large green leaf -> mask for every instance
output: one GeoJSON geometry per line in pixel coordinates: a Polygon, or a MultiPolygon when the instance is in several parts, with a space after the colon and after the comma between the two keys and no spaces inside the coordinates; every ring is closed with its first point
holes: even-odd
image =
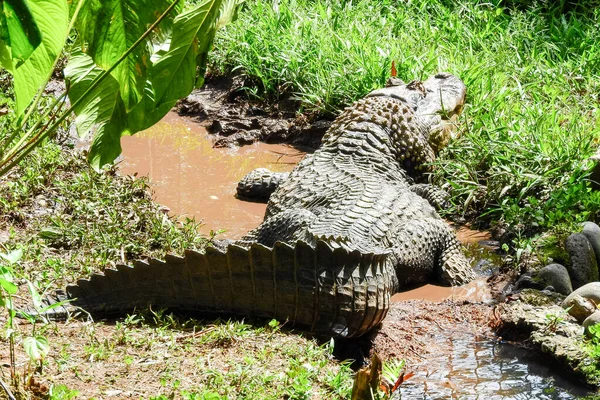
{"type": "MultiPolygon", "coordinates": [[[[112,162],[121,153],[120,138],[127,126],[127,117],[124,104],[120,96],[118,81],[108,74],[74,109],[76,116],[75,122],[77,127],[78,133],[81,137],[86,136],[89,132],[94,132],[94,138],[89,155],[91,165],[97,169],[108,163],[112,162]]],[[[91,86],[94,80],[103,72],[89,56],[79,51],[75,51],[65,69],[65,76],[70,86],[69,98],[72,103],[77,102],[91,86]]]]}
{"type": "Polygon", "coordinates": [[[172,29],[173,33],[168,51],[161,54],[151,68],[143,99],[129,114],[128,119],[132,133],[145,129],[159,121],[175,104],[178,100],[186,96],[193,90],[196,83],[196,72],[198,65],[203,71],[206,61],[205,55],[211,47],[215,33],[218,28],[231,20],[235,15],[235,11],[240,0],[205,0],[195,7],[175,18],[172,29]]]}
{"type": "Polygon", "coordinates": [[[150,77],[155,94],[155,105],[159,106],[164,103],[168,103],[186,96],[193,90],[196,79],[196,59],[198,54],[211,46],[216,28],[216,22],[221,13],[222,0],[205,0],[194,8],[176,17],[173,28],[173,34],[169,51],[162,56],[153,66],[150,77]]]}
{"type": "MultiPolygon", "coordinates": [[[[90,153],[90,162],[95,169],[113,161],[121,153],[120,138],[124,133],[133,133],[147,128],[160,120],[175,104],[179,99],[189,94],[194,89],[199,54],[207,52],[211,45],[219,20],[226,21],[235,14],[226,7],[237,7],[239,0],[205,0],[194,8],[174,18],[170,36],[163,44],[157,44],[151,48],[147,41],[142,44],[142,53],[131,54],[143,54],[144,60],[141,74],[137,64],[129,64],[116,75],[111,74],[78,105],[75,110],[79,134],[84,135],[95,129],[95,134],[90,153]],[[146,75],[142,91],[139,91],[139,80],[146,75]]],[[[89,43],[85,50],[91,57],[80,52],[74,55],[66,70],[66,75],[71,85],[69,96],[72,103],[82,97],[95,78],[111,67],[108,56],[121,46],[123,52],[128,49],[116,42],[130,26],[121,27],[121,36],[114,36],[123,21],[116,23],[115,31],[100,26],[98,31],[92,31],[92,15],[86,15],[79,28],[85,33],[82,38],[84,43],[89,43]],[[109,38],[113,38],[110,45],[105,42],[109,38]]],[[[97,20],[102,20],[104,5],[94,0],[89,0],[96,6],[97,20]]],[[[125,0],[110,0],[106,3],[121,5],[127,4],[125,0]]],[[[139,11],[137,17],[142,18],[143,11],[139,11]]],[[[116,15],[116,11],[112,10],[110,15],[116,15]]]]}
{"type": "Polygon", "coordinates": [[[0,3],[1,14],[0,15],[0,62],[6,69],[13,69],[15,64],[19,64],[28,58],[41,42],[41,34],[27,4],[24,0],[5,0],[0,3]]]}
{"type": "Polygon", "coordinates": [[[144,95],[142,99],[127,115],[129,133],[132,134],[147,129],[162,119],[176,104],[177,100],[156,105],[155,98],[155,94],[151,82],[147,82],[144,95]]]}
{"type": "Polygon", "coordinates": [[[203,42],[198,52],[199,53],[196,58],[196,62],[199,68],[198,78],[195,85],[198,88],[202,87],[204,83],[204,76],[206,72],[206,67],[208,60],[208,55],[209,51],[212,46],[216,32],[217,31],[236,19],[239,6],[245,0],[223,0],[219,9],[216,22],[205,34],[206,39],[203,42]]]}
{"type": "Polygon", "coordinates": [[[22,114],[49,75],[56,59],[64,44],[66,38],[68,26],[68,5],[66,0],[28,0],[29,10],[42,34],[41,42],[29,57],[19,65],[15,65],[11,71],[14,77],[14,85],[17,113],[22,114]]]}
{"type": "MultiPolygon", "coordinates": [[[[172,2],[172,0],[89,0],[79,16],[78,29],[82,39],[87,43],[85,52],[91,56],[98,66],[107,70],[140,38],[152,23],[156,21],[172,2]]],[[[150,59],[152,51],[150,36],[145,41],[136,47],[130,55],[112,71],[112,75],[120,85],[121,96],[128,110],[137,104],[141,98],[147,77],[147,71],[151,64],[150,59]]]]}

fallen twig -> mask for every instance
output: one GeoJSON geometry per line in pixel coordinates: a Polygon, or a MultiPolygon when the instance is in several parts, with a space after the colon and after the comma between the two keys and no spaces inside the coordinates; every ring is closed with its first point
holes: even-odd
{"type": "Polygon", "coordinates": [[[7,395],[9,400],[16,400],[16,399],[12,393],[9,388],[6,384],[1,378],[0,380],[0,384],[7,395]]]}

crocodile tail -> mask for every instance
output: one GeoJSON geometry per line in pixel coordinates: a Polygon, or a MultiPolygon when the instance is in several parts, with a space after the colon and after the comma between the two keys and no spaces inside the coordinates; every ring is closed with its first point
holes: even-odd
{"type": "Polygon", "coordinates": [[[361,253],[333,247],[321,240],[313,247],[301,240],[292,246],[279,241],[271,248],[256,243],[247,248],[229,244],[226,251],[208,247],[205,253],[186,251],[184,257],[167,256],[164,262],[152,258],[148,262],[136,261],[133,267],[121,265],[79,281],[66,289],[68,297],[73,299],[71,305],[79,307],[96,317],[113,317],[130,312],[137,307],[154,305],[193,315],[230,315],[275,318],[306,332],[342,337],[353,337],[362,335],[380,323],[386,315],[394,288],[393,269],[386,267],[386,255],[361,253]]]}

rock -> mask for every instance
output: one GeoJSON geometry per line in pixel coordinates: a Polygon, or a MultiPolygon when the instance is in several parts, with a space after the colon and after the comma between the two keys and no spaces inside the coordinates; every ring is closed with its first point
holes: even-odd
{"type": "Polygon", "coordinates": [[[567,299],[562,303],[563,307],[569,309],[569,314],[575,318],[579,323],[581,323],[592,314],[597,310],[596,306],[590,301],[583,297],[579,295],[569,296],[567,303],[567,299]]]}
{"type": "Polygon", "coordinates": [[[597,263],[600,259],[600,227],[596,224],[592,222],[584,222],[583,227],[582,234],[586,236],[592,247],[594,251],[597,263]]]}
{"type": "Polygon", "coordinates": [[[536,278],[538,281],[542,282],[546,285],[552,286],[556,292],[566,295],[569,295],[573,290],[568,271],[563,265],[557,264],[549,264],[543,268],[537,273],[536,278]]]}
{"type": "Polygon", "coordinates": [[[521,290],[518,294],[517,298],[522,302],[526,304],[537,306],[549,305],[553,305],[560,304],[564,297],[556,292],[552,292],[543,290],[539,290],[531,288],[526,288],[521,290]]]}
{"type": "Polygon", "coordinates": [[[529,289],[533,289],[540,290],[544,289],[545,285],[539,282],[532,277],[530,273],[526,272],[519,277],[516,282],[514,286],[515,290],[529,289]]]}
{"type": "Polygon", "coordinates": [[[593,302],[594,304],[599,305],[600,303],[600,282],[591,282],[579,288],[574,291],[568,296],[567,296],[563,302],[563,306],[569,302],[572,298],[578,295],[593,302]]]}
{"type": "Polygon", "coordinates": [[[589,327],[596,324],[600,323],[600,310],[596,310],[596,311],[585,319],[582,324],[585,329],[585,331],[586,335],[590,335],[589,331],[589,327]]]}
{"type": "Polygon", "coordinates": [[[536,307],[516,301],[500,305],[497,311],[500,317],[499,333],[504,338],[515,340],[527,339],[531,345],[550,355],[564,367],[566,371],[581,379],[588,384],[596,386],[600,384],[600,377],[596,372],[596,368],[586,368],[595,363],[581,344],[582,340],[583,329],[570,315],[564,315],[564,311],[556,306],[548,306],[536,307]]]}
{"type": "Polygon", "coordinates": [[[576,233],[569,236],[566,241],[565,246],[571,261],[571,265],[567,267],[571,280],[573,288],[576,289],[590,282],[598,281],[599,277],[597,263],[593,248],[585,235],[581,233],[576,233]]]}
{"type": "Polygon", "coordinates": [[[577,289],[568,296],[562,303],[563,308],[572,307],[569,313],[575,317],[581,324],[586,318],[597,310],[597,306],[600,305],[600,282],[592,282],[577,289]]]}

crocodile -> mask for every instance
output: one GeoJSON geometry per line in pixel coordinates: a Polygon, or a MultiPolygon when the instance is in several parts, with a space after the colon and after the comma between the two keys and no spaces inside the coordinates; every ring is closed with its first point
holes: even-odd
{"type": "Polygon", "coordinates": [[[461,111],[466,91],[463,81],[449,73],[439,73],[423,82],[415,81],[406,84],[396,79],[387,87],[374,91],[341,112],[323,138],[320,148],[302,160],[289,175],[276,179],[266,195],[269,199],[263,222],[242,238],[219,247],[208,247],[202,252],[187,250],[183,256],[167,255],[164,260],[136,261],[132,266],[120,265],[80,280],[55,294],[48,302],[71,300],[50,311],[60,316],[80,308],[95,317],[113,317],[152,304],[190,315],[238,315],[279,319],[300,330],[315,334],[348,338],[361,336],[378,325],[386,316],[392,294],[407,286],[433,281],[446,285],[461,285],[473,279],[474,274],[452,230],[435,211],[437,191],[414,181],[429,170],[437,152],[451,137],[453,119],[461,111]]]}

